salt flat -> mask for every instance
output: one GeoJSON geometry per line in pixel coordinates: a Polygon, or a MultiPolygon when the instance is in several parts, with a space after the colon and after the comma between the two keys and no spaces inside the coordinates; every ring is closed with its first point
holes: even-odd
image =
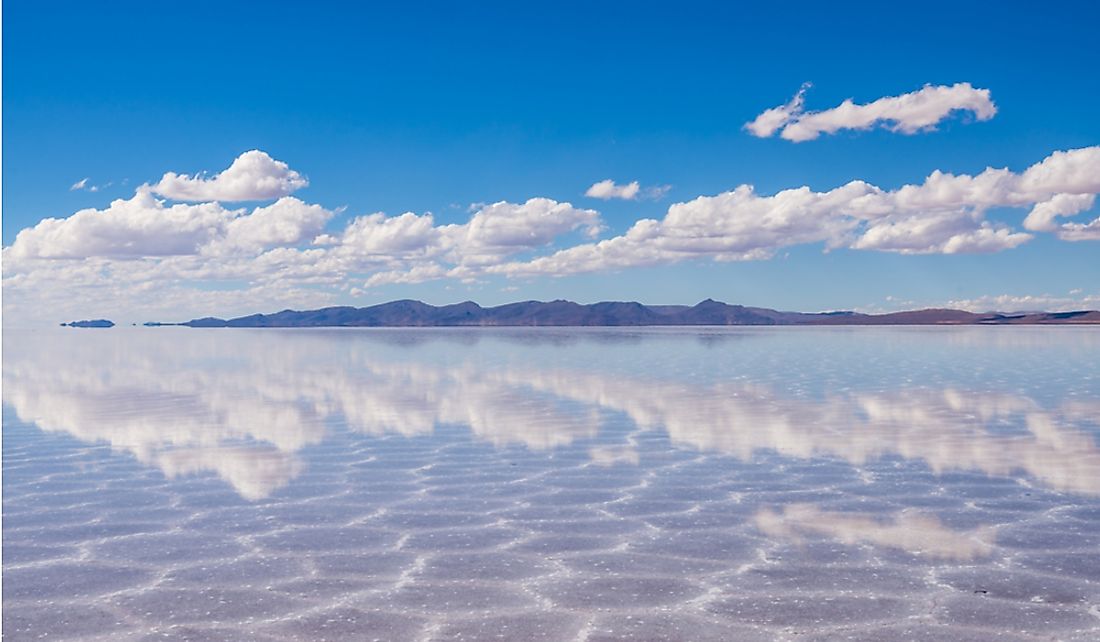
{"type": "Polygon", "coordinates": [[[3,631],[9,639],[459,639],[590,640],[623,639],[1096,639],[1100,634],[1100,334],[1091,328],[703,328],[639,329],[55,329],[5,332],[3,375],[3,631]]]}

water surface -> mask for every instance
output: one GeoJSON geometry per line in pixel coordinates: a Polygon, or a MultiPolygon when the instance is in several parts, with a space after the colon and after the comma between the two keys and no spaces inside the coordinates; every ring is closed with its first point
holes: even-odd
{"type": "Polygon", "coordinates": [[[866,639],[1095,639],[1100,636],[1100,332],[1090,328],[922,328],[400,329],[132,329],[5,332],[3,372],[3,629],[6,638],[343,640],[866,639]]]}

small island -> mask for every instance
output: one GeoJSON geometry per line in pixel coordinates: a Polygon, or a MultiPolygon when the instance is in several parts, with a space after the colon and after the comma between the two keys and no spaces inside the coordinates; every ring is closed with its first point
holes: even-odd
{"type": "Polygon", "coordinates": [[[74,321],[67,323],[60,323],[60,326],[64,327],[85,328],[109,328],[115,325],[111,320],[105,319],[96,319],[92,320],[84,320],[74,321]]]}

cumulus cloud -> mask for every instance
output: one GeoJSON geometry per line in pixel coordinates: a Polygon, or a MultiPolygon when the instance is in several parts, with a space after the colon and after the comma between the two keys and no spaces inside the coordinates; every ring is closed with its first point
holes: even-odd
{"type": "Polygon", "coordinates": [[[560,236],[579,230],[589,237],[601,229],[599,214],[595,210],[581,209],[546,198],[533,198],[523,203],[499,202],[479,205],[465,224],[437,225],[430,213],[419,215],[409,212],[392,218],[380,213],[358,217],[349,224],[342,235],[321,237],[318,243],[330,245],[334,253],[356,260],[371,258],[397,268],[396,272],[375,275],[367,283],[411,283],[444,276],[460,277],[478,266],[494,264],[510,256],[546,246],[560,236]],[[437,263],[425,266],[424,261],[443,262],[451,267],[446,270],[437,263]],[[407,274],[400,271],[416,264],[407,274]]]}
{"type": "Polygon", "coordinates": [[[559,236],[577,229],[582,229],[591,237],[600,231],[599,215],[595,210],[574,208],[570,203],[562,203],[546,198],[533,198],[519,205],[503,201],[483,206],[463,225],[446,226],[442,231],[465,258],[467,262],[484,262],[515,252],[544,246],[559,236]]]}
{"type": "Polygon", "coordinates": [[[334,213],[316,204],[308,204],[294,197],[284,197],[269,206],[255,208],[250,214],[234,217],[226,223],[218,238],[205,249],[213,253],[238,250],[253,251],[275,246],[296,245],[316,237],[334,213]]]}
{"type": "Polygon", "coordinates": [[[3,250],[5,309],[17,319],[37,314],[80,315],[95,310],[112,317],[111,309],[141,310],[152,316],[167,310],[173,318],[185,309],[198,314],[256,309],[276,304],[295,307],[328,303],[351,286],[413,283],[445,277],[468,280],[480,274],[483,266],[543,248],[562,235],[576,233],[588,238],[602,229],[598,212],[545,198],[533,198],[521,203],[500,202],[479,205],[464,223],[438,224],[431,213],[388,216],[381,212],[355,217],[341,230],[323,233],[334,212],[287,195],[272,203],[251,208],[229,208],[216,201],[200,203],[174,203],[157,197],[153,188],[144,185],[131,198],[114,200],[107,208],[81,210],[65,218],[48,218],[20,232],[12,245],[3,250]]]}
{"type": "Polygon", "coordinates": [[[1014,231],[1006,227],[997,227],[984,220],[976,213],[961,217],[956,211],[932,215],[917,215],[881,221],[868,225],[865,232],[852,242],[850,248],[898,252],[908,254],[931,254],[990,253],[1013,248],[1031,239],[1032,235],[1014,231]]]}
{"type": "Polygon", "coordinates": [[[446,278],[471,282],[490,266],[499,264],[511,257],[547,246],[562,236],[575,232],[591,237],[602,229],[598,212],[545,198],[533,198],[523,203],[498,202],[490,204],[479,204],[466,223],[437,225],[431,213],[419,215],[411,212],[392,217],[379,213],[357,217],[349,223],[342,234],[319,236],[315,244],[326,247],[324,260],[346,274],[370,272],[363,282],[365,287],[399,284],[411,284],[446,278]]]}
{"type": "Polygon", "coordinates": [[[1072,216],[1092,208],[1095,202],[1096,194],[1056,194],[1048,200],[1036,204],[1022,224],[1026,229],[1037,231],[1057,231],[1060,227],[1056,221],[1058,217],[1072,216]]]}
{"type": "Polygon", "coordinates": [[[263,151],[251,150],[240,155],[227,169],[209,179],[203,174],[188,175],[168,172],[151,188],[155,193],[174,200],[185,201],[236,201],[267,200],[286,196],[308,185],[308,180],[296,171],[290,169],[287,163],[276,160],[263,151]]]}
{"type": "Polygon", "coordinates": [[[383,213],[378,213],[357,217],[351,221],[340,236],[327,235],[319,238],[317,244],[337,246],[360,255],[386,257],[408,257],[430,253],[438,244],[440,233],[431,214],[419,215],[409,212],[393,217],[388,217],[383,213]]]}
{"type": "Polygon", "coordinates": [[[298,243],[318,232],[333,213],[316,205],[308,205],[293,197],[286,197],[267,207],[258,207],[249,212],[243,209],[226,209],[217,202],[167,205],[143,186],[129,199],[115,199],[105,210],[83,209],[64,219],[49,218],[19,232],[14,243],[4,251],[6,259],[81,259],[91,257],[132,258],[198,254],[205,251],[215,253],[237,247],[256,249],[282,244],[298,243]]]}
{"type": "MultiPolygon", "coordinates": [[[[494,266],[488,271],[515,276],[562,275],[707,258],[721,261],[766,259],[780,249],[798,244],[823,243],[827,249],[845,248],[915,254],[946,254],[995,252],[1010,249],[1028,241],[1033,235],[985,219],[988,209],[1033,207],[1064,194],[1063,199],[1100,193],[1100,146],[1056,152],[1021,173],[990,168],[976,175],[957,175],[935,171],[923,182],[888,191],[862,181],[854,181],[829,191],[817,192],[806,187],[784,190],[772,195],[759,195],[749,184],[721,194],[672,205],[663,219],[640,219],[625,234],[595,243],[583,244],[527,261],[494,266]]],[[[1084,240],[1100,230],[1100,222],[1063,224],[1056,232],[1065,240],[1084,240]]]]}
{"type": "Polygon", "coordinates": [[[641,199],[658,200],[664,196],[671,187],[666,185],[642,188],[639,182],[635,181],[625,184],[617,184],[611,179],[605,179],[594,184],[586,190],[585,196],[604,200],[618,199],[625,200],[637,200],[641,199]]]}
{"type": "Polygon", "coordinates": [[[478,204],[463,222],[439,222],[432,213],[368,214],[352,217],[340,228],[332,229],[333,211],[288,195],[255,207],[228,207],[217,201],[177,202],[160,197],[154,186],[142,185],[130,198],[113,200],[105,209],[86,208],[63,218],[49,218],[21,231],[3,253],[5,314],[34,311],[65,316],[112,315],[111,310],[168,311],[172,317],[211,313],[227,314],[280,307],[304,307],[337,302],[351,290],[445,279],[469,283],[497,275],[508,277],[556,276],[698,260],[735,261],[768,259],[791,245],[819,244],[827,251],[842,248],[910,254],[997,252],[1019,246],[1038,234],[1051,234],[1068,241],[1100,240],[1100,218],[1082,223],[1073,219],[1093,207],[1100,188],[1100,146],[1057,152],[1021,172],[990,168],[974,175],[933,172],[922,182],[886,190],[858,179],[822,192],[803,186],[765,194],[748,185],[670,205],[663,217],[638,219],[623,234],[599,239],[604,229],[599,212],[546,198],[478,204]],[[993,208],[1027,209],[1022,229],[986,217],[993,208]]]}
{"type": "Polygon", "coordinates": [[[998,111],[987,89],[978,89],[965,82],[947,86],[926,85],[920,90],[896,96],[883,97],[866,104],[858,104],[849,98],[830,110],[804,111],[804,96],[809,84],[804,85],[789,103],[765,111],[744,126],[747,131],[756,137],[771,137],[778,132],[781,138],[794,142],[802,142],[816,139],[822,134],[832,134],[844,129],[865,130],[880,126],[894,132],[910,134],[934,129],[940,122],[957,112],[970,112],[976,120],[990,120],[998,111]]]}
{"type": "Polygon", "coordinates": [[[147,190],[139,190],[131,199],[116,199],[104,210],[88,208],[62,219],[46,218],[34,226],[19,232],[12,246],[4,252],[13,258],[75,259],[96,256],[121,258],[147,256],[162,256],[195,253],[199,247],[212,240],[217,230],[225,225],[235,214],[216,203],[166,205],[147,190]]]}

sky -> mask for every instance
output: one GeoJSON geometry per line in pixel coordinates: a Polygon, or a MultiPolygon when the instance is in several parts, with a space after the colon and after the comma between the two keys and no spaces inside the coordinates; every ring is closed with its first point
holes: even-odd
{"type": "Polygon", "coordinates": [[[949,306],[975,310],[1100,309],[1100,73],[1100,4],[1085,2],[971,4],[927,2],[903,11],[873,3],[573,3],[176,3],[8,1],[3,5],[3,312],[6,326],[106,317],[119,322],[168,321],[414,298],[438,305],[472,299],[486,306],[527,299],[693,304],[705,298],[787,310],[890,310],[949,306]]]}

